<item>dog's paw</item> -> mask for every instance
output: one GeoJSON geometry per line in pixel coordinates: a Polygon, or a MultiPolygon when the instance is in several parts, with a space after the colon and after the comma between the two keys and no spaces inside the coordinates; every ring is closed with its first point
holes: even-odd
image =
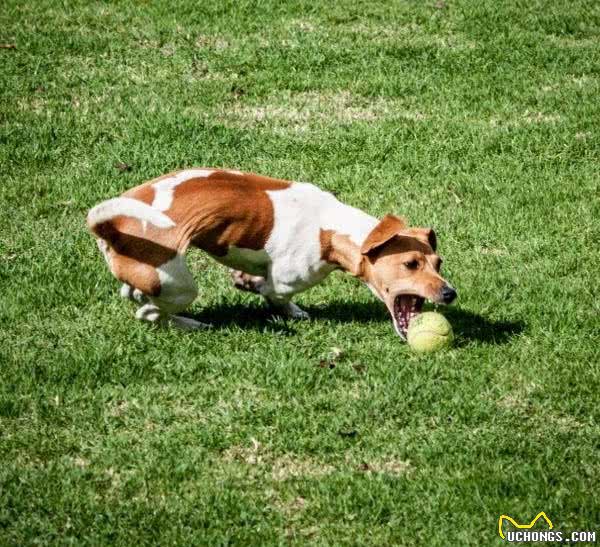
{"type": "Polygon", "coordinates": [[[286,317],[293,319],[302,320],[306,320],[310,319],[310,315],[305,311],[295,304],[290,302],[277,310],[286,317]]]}
{"type": "Polygon", "coordinates": [[[138,309],[136,312],[135,317],[140,320],[152,322],[154,323],[160,320],[162,316],[160,311],[158,307],[152,304],[146,304],[138,309]]]}
{"type": "Polygon", "coordinates": [[[238,270],[230,270],[230,274],[233,281],[234,287],[240,290],[257,293],[260,294],[265,282],[265,278],[260,276],[254,276],[238,270]]]}
{"type": "Polygon", "coordinates": [[[144,302],[146,299],[145,295],[138,289],[133,287],[126,283],[121,286],[120,293],[121,298],[128,299],[140,303],[144,302]]]}

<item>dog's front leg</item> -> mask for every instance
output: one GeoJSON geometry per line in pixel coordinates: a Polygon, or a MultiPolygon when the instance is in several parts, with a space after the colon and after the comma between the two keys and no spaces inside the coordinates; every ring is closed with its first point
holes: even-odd
{"type": "Polygon", "coordinates": [[[293,291],[286,294],[276,290],[274,283],[270,281],[273,278],[252,275],[238,270],[231,270],[230,272],[235,288],[245,291],[252,292],[262,295],[265,299],[268,305],[274,310],[276,314],[295,319],[310,319],[309,314],[290,301],[293,291]]]}
{"type": "Polygon", "coordinates": [[[271,269],[271,271],[260,289],[260,293],[265,299],[271,308],[273,308],[276,314],[295,319],[310,319],[310,315],[305,311],[291,301],[291,297],[298,291],[286,284],[278,283],[271,269]]]}
{"type": "Polygon", "coordinates": [[[269,306],[274,310],[275,314],[294,319],[310,319],[310,315],[293,302],[278,295],[263,295],[269,306]]]}

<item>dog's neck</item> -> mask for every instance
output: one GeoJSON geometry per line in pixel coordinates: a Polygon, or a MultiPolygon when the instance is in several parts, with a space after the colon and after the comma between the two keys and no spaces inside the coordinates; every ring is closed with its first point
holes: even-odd
{"type": "Polygon", "coordinates": [[[369,234],[378,224],[378,219],[358,209],[341,202],[331,196],[333,203],[326,208],[322,216],[321,241],[321,255],[322,259],[333,265],[346,271],[352,275],[360,278],[366,282],[365,275],[368,275],[365,257],[361,254],[360,247],[369,234]]]}
{"type": "Polygon", "coordinates": [[[361,254],[359,246],[346,234],[338,232],[334,230],[321,230],[321,258],[327,262],[340,268],[354,276],[363,279],[366,273],[365,268],[365,257],[361,254]]]}

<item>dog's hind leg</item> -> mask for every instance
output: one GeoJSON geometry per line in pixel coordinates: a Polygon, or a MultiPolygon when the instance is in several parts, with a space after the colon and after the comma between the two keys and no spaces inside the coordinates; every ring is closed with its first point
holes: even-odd
{"type": "Polygon", "coordinates": [[[140,303],[145,302],[147,299],[141,290],[133,287],[127,283],[123,283],[120,290],[120,296],[124,299],[128,299],[140,303]]]}
{"type": "Polygon", "coordinates": [[[185,310],[197,296],[197,288],[194,280],[188,268],[183,255],[178,253],[174,257],[159,265],[152,266],[122,255],[113,256],[111,262],[111,268],[116,277],[125,283],[120,291],[122,296],[136,300],[141,296],[141,302],[146,302],[136,311],[136,318],[151,322],[169,323],[186,330],[202,328],[207,325],[193,319],[177,315],[185,310]]]}
{"type": "Polygon", "coordinates": [[[185,257],[181,254],[177,254],[174,258],[156,268],[160,284],[160,293],[148,297],[149,303],[144,305],[137,311],[136,316],[140,319],[152,321],[162,320],[186,330],[204,328],[209,326],[191,318],[177,315],[186,309],[194,300],[198,293],[196,284],[186,264],[185,257]]]}

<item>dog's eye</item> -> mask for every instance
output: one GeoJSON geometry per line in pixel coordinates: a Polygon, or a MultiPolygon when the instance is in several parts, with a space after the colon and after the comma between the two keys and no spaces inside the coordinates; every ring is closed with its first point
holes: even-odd
{"type": "Polygon", "coordinates": [[[411,260],[404,263],[405,267],[410,270],[414,270],[418,268],[419,264],[418,260],[414,259],[416,260],[411,260]]]}

